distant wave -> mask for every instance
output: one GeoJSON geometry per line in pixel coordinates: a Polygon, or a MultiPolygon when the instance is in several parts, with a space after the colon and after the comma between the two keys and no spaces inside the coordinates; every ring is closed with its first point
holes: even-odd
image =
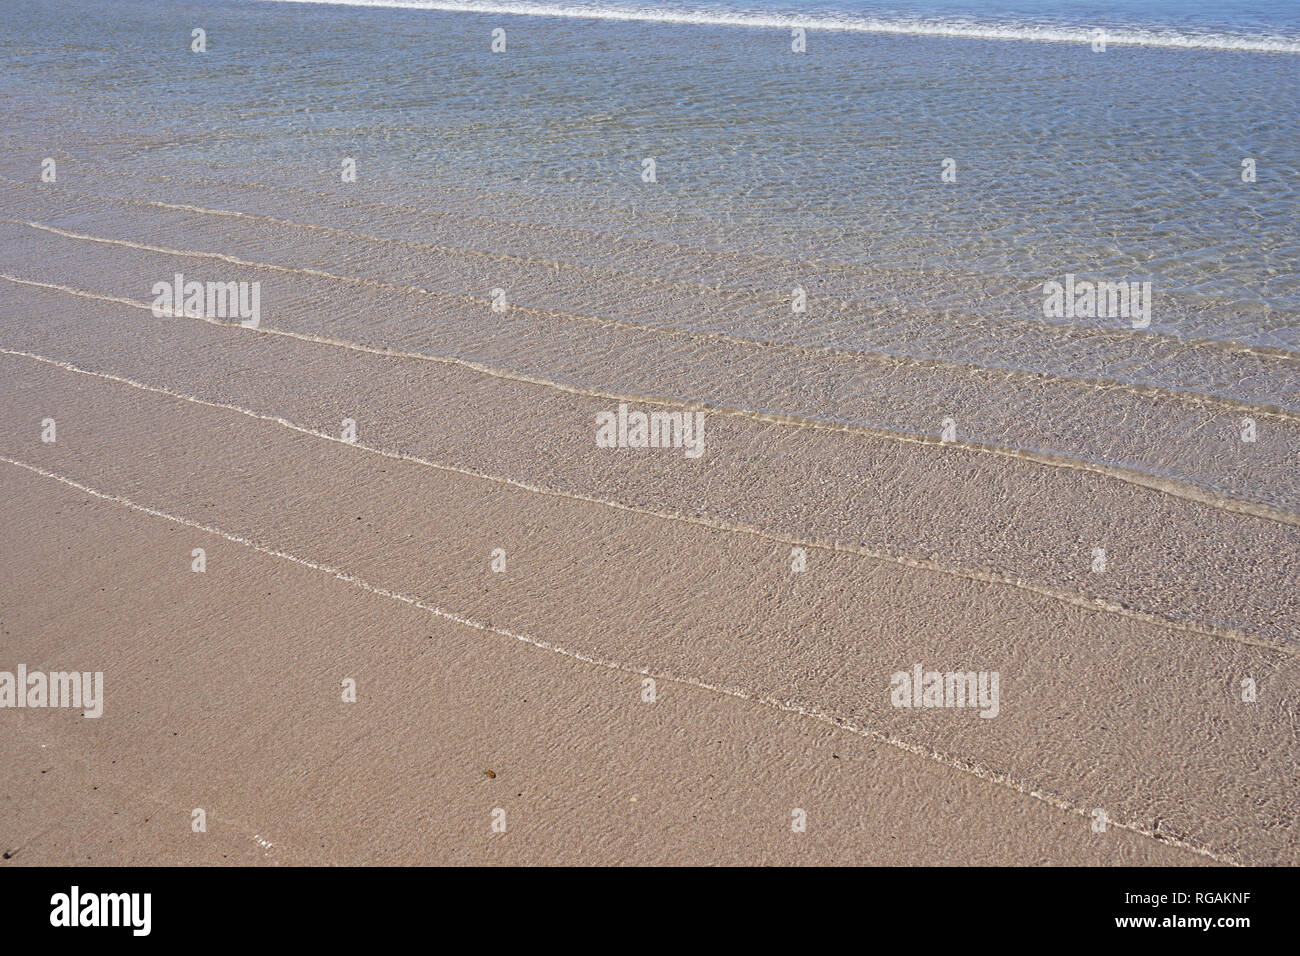
{"type": "MultiPolygon", "coordinates": [[[[589,7],[580,3],[498,2],[491,0],[265,0],[286,3],[321,3],[338,5],[609,20],[788,29],[793,27],[843,32],[952,37],[995,40],[1089,44],[1093,39],[1093,27],[998,23],[958,19],[934,19],[823,14],[793,15],[750,12],[682,10],[651,6],[589,7]]],[[[1293,54],[1300,54],[1300,39],[1276,36],[1211,33],[1186,33],[1170,30],[1105,26],[1106,44],[1293,54]]]]}

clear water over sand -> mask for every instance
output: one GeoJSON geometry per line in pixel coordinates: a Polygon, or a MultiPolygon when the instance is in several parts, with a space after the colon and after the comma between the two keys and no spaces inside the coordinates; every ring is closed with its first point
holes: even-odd
{"type": "Polygon", "coordinates": [[[5,661],[103,667],[111,687],[104,720],[49,724],[27,711],[0,753],[25,788],[2,819],[27,861],[62,861],[73,842],[94,861],[511,862],[1296,862],[1295,703],[1300,605],[1300,282],[1297,278],[1297,22],[1290,5],[1136,5],[813,3],[805,53],[791,53],[787,6],[600,5],[610,18],[334,4],[75,2],[8,4],[0,32],[0,392],[0,539],[5,661]],[[892,706],[890,673],[916,665],[1001,672],[1005,694],[999,718],[892,706]],[[700,458],[597,446],[592,418],[620,404],[704,412],[707,448],[700,458]],[[175,277],[260,284],[260,322],[152,314],[153,287],[175,277]],[[1121,316],[1044,315],[1044,283],[1066,277],[1152,283],[1150,327],[1121,316]],[[201,792],[220,802],[208,843],[169,822],[201,792]],[[789,807],[818,807],[806,842],[790,842],[789,807]],[[359,675],[366,705],[339,710],[342,675],[359,675]],[[508,838],[489,836],[484,815],[500,804],[512,815],[508,838]],[[654,709],[639,698],[645,673],[661,680],[654,709]],[[1100,23],[1115,42],[1094,53],[1088,31],[1100,23]],[[1089,826],[1097,806],[1116,822],[1104,837],[1089,826]],[[59,442],[39,441],[45,417],[58,418],[59,442]],[[196,546],[208,548],[209,572],[190,572],[196,546]],[[189,52],[193,28],[206,29],[208,53],[189,52]],[[509,554],[509,573],[488,570],[496,547],[509,554]]]}
{"type": "MultiPolygon", "coordinates": [[[[810,30],[807,54],[792,54],[789,29],[293,3],[159,3],[16,4],[5,25],[6,70],[0,89],[7,118],[10,217],[143,242],[160,236],[157,210],[106,204],[112,196],[262,213],[370,234],[350,239],[355,266],[395,288],[361,323],[381,337],[570,382],[937,436],[952,417],[963,440],[1110,465],[1281,508],[1300,503],[1293,466],[1300,412],[1300,241],[1297,237],[1300,56],[1284,53],[1007,40],[810,30]],[[1070,274],[1085,280],[1152,283],[1150,327],[1134,329],[1130,318],[1044,315],[1044,283],[1070,274]],[[456,322],[457,296],[485,296],[507,287],[512,304],[539,309],[543,318],[456,322]],[[23,193],[48,153],[64,159],[63,192],[23,193]],[[1244,449],[1241,418],[1266,420],[1270,445],[1244,449]],[[200,23],[220,57],[189,52],[189,29],[200,23]],[[338,164],[356,158],[359,181],[341,188],[338,164]],[[490,52],[491,29],[507,29],[508,54],[490,52]],[[790,311],[794,287],[807,290],[807,312],[790,311]],[[657,183],[641,181],[644,158],[655,158],[657,183]],[[1242,159],[1255,161],[1256,182],[1242,182],[1242,159]],[[946,158],[955,160],[956,183],[940,178],[946,158]],[[439,245],[437,265],[417,260],[439,245]]],[[[1292,36],[1296,26],[1285,8],[1207,8],[1189,13],[1184,35],[1292,36]]],[[[1149,7],[1062,11],[1035,4],[996,22],[1165,29],[1149,7]]],[[[266,289],[275,316],[337,330],[354,320],[286,278],[266,289]]],[[[85,244],[13,226],[5,270],[26,276],[25,262],[73,256],[98,269],[85,244]]],[[[204,229],[228,253],[253,237],[253,221],[175,219],[167,246],[187,248],[204,229]]],[[[325,235],[263,242],[284,260],[325,269],[342,245],[325,235]]],[[[944,4],[906,9],[899,16],[965,23],[969,10],[944,4]]],[[[104,274],[144,299],[156,267],[127,282],[108,258],[104,274]]],[[[845,15],[877,16],[868,4],[845,15]]]]}

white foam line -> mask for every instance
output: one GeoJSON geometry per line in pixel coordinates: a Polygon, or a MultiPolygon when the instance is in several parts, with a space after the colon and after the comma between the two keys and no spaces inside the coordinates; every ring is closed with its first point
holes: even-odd
{"type": "MultiPolygon", "coordinates": [[[[1039,384],[1047,382],[1086,387],[1099,392],[1119,391],[1141,398],[1163,398],[1202,408],[1215,408],[1261,417],[1295,422],[1300,421],[1300,411],[1154,385],[1138,385],[1113,380],[1011,369],[999,369],[950,359],[901,356],[822,345],[761,339],[724,332],[709,332],[621,320],[549,308],[513,305],[513,311],[545,318],[553,317],[626,331],[708,342],[719,342],[754,349],[778,349],[798,355],[880,361],[896,367],[936,370],[956,369],[971,375],[986,373],[1010,381],[1014,376],[1039,384]]],[[[460,301],[487,306],[491,301],[464,294],[440,293],[421,287],[330,272],[309,267],[262,262],[201,250],[184,250],[77,232],[34,221],[0,217],[0,222],[7,222],[72,239],[190,258],[212,258],[243,266],[388,289],[399,292],[460,301]]],[[[272,218],[231,211],[214,211],[220,215],[254,219],[272,218]]],[[[214,212],[200,208],[147,201],[151,204],[198,212],[214,212]]],[[[330,227],[308,226],[319,230],[330,227]]]]}
{"type": "MultiPolygon", "coordinates": [[[[513,305],[514,312],[583,322],[605,328],[736,345],[753,349],[772,348],[807,356],[878,360],[897,367],[928,369],[958,369],[971,374],[986,373],[1006,379],[1023,378],[1038,384],[1048,382],[1087,387],[1099,392],[1120,391],[1142,398],[1161,397],[1199,407],[1216,408],[1286,421],[1300,421],[1300,411],[1155,385],[1138,385],[1112,380],[992,367],[949,359],[908,357],[831,346],[760,339],[724,332],[707,332],[621,320],[549,308],[513,305]]],[[[250,260],[221,253],[198,250],[186,250],[72,231],[35,221],[0,217],[0,221],[22,226],[66,238],[188,258],[210,258],[242,266],[368,286],[486,306],[491,302],[468,294],[436,293],[429,289],[377,279],[346,275],[304,266],[296,266],[250,260]]],[[[234,211],[214,211],[220,215],[254,219],[272,218],[234,211]]],[[[215,212],[192,206],[177,206],[147,200],[151,204],[199,212],[215,212]]],[[[1192,340],[1183,340],[1183,347],[1193,344],[1192,340]]],[[[331,228],[309,225],[313,229],[331,228]]]]}
{"type": "MultiPolygon", "coordinates": [[[[81,192],[63,185],[41,184],[0,175],[1,182],[29,189],[53,190],[78,199],[146,206],[216,216],[240,218],[375,240],[383,243],[409,245],[446,253],[536,264],[552,269],[573,268],[596,274],[633,275],[644,283],[717,293],[752,291],[750,286],[618,271],[613,267],[539,255],[479,249],[362,232],[353,229],[236,210],[205,207],[134,197],[81,192]]],[[[1015,322],[1049,332],[1066,332],[1142,344],[1152,342],[1178,348],[1209,348],[1228,354],[1300,362],[1300,352],[1281,347],[1199,336],[1186,337],[1156,330],[1097,326],[1074,326],[1021,316],[1015,322]]],[[[633,241],[655,248],[670,247],[672,254],[707,254],[711,259],[726,258],[766,264],[763,268],[793,266],[798,270],[819,272],[826,266],[834,272],[863,264],[843,261],[824,265],[806,258],[787,259],[751,250],[706,250],[671,242],[639,238],[633,241]]],[[[449,211],[445,208],[416,207],[372,200],[367,205],[430,217],[476,221],[492,227],[525,230],[543,228],[543,224],[449,211]]],[[[152,172],[151,181],[177,183],[187,188],[213,185],[241,190],[256,189],[278,193],[296,193],[310,202],[323,198],[321,194],[289,185],[170,176],[152,172]]],[[[615,244],[625,241],[625,236],[547,223],[544,228],[615,244]]],[[[944,319],[963,329],[1005,328],[978,317],[944,314],[944,319]]],[[[816,300],[840,311],[863,306],[854,298],[818,294],[816,300]]],[[[899,355],[820,346],[819,350],[842,352],[899,359],[899,355]]],[[[805,346],[803,342],[753,339],[757,344],[805,346]]],[[[480,197],[481,192],[465,187],[443,186],[443,191],[456,190],[480,197]]],[[[357,205],[360,199],[341,198],[344,205],[357,205]]],[[[772,292],[771,287],[759,286],[757,292],[772,292]]],[[[1172,390],[1173,394],[1196,394],[1172,390]]],[[[580,318],[599,319],[574,313],[580,318]]]]}
{"type": "MultiPolygon", "coordinates": [[[[955,359],[918,357],[858,348],[812,344],[805,341],[769,339],[636,322],[550,308],[513,305],[514,309],[527,314],[560,317],[603,327],[714,342],[718,341],[753,348],[777,348],[798,354],[874,360],[901,367],[932,369],[959,369],[968,373],[1012,374],[1040,383],[1046,381],[1087,386],[1099,391],[1120,391],[1142,398],[1163,397],[1202,407],[1217,407],[1261,417],[1300,421],[1300,413],[1280,407],[1161,385],[1134,383],[1113,379],[990,366],[955,359]]],[[[111,204],[138,205],[214,217],[237,218],[297,229],[354,237],[383,244],[417,247],[445,255],[534,265],[553,270],[568,268],[595,277],[620,274],[614,269],[566,260],[456,246],[387,236],[261,214],[130,197],[106,196],[63,188],[61,192],[79,199],[90,199],[111,204]]],[[[1077,327],[1071,330],[1126,341],[1152,341],[1181,348],[1208,348],[1230,355],[1243,355],[1298,362],[1300,354],[1271,346],[1260,347],[1228,340],[1205,338],[1182,338],[1159,332],[1077,327]]],[[[643,285],[666,286],[726,295],[737,290],[724,284],[666,279],[657,276],[635,275],[643,285]]],[[[454,293],[436,293],[420,287],[331,273],[321,274],[341,280],[376,284],[399,291],[434,296],[453,297],[454,293]]],[[[842,311],[861,308],[854,300],[828,295],[816,297],[819,304],[842,311]]],[[[64,231],[56,233],[67,237],[110,243],[127,241],[64,231]]],[[[58,227],[19,219],[0,220],[48,231],[58,227]]],[[[1024,324],[1056,331],[1059,327],[1029,319],[1024,324]]],[[[295,269],[303,268],[258,262],[257,267],[295,269]]],[[[172,254],[203,256],[203,251],[172,250],[172,254]]],[[[0,175],[0,180],[22,187],[31,185],[0,175]]],[[[489,305],[489,300],[463,295],[463,300],[489,305]]],[[[983,328],[984,322],[962,323],[983,328]]],[[[762,288],[759,293],[771,293],[775,290],[762,288]]]]}
{"type": "MultiPolygon", "coordinates": [[[[943,442],[936,436],[887,430],[871,426],[814,419],[801,416],[714,405],[682,399],[618,393],[569,385],[558,381],[499,368],[453,356],[371,346],[335,338],[258,326],[250,331],[390,358],[423,361],[463,368],[489,377],[528,384],[569,394],[616,402],[633,402],[689,410],[779,426],[854,435],[920,445],[937,449],[950,449],[997,456],[1051,467],[1100,475],[1219,510],[1300,527],[1300,514],[1265,504],[1240,499],[1202,489],[1191,483],[1109,465],[1029,450],[969,441],[943,442]]],[[[0,273],[1,280],[153,312],[151,303],[0,273]]],[[[202,316],[173,315],[231,329],[247,327],[202,316]]],[[[219,253],[181,253],[190,256],[232,259],[219,253]]],[[[91,239],[95,241],[150,248],[119,240],[91,239]]],[[[296,271],[285,266],[262,266],[277,271],[296,271]]],[[[259,265],[232,260],[239,264],[259,265]]]]}
{"type": "MultiPolygon", "coordinates": [[[[410,245],[443,253],[535,264],[551,269],[572,268],[592,274],[630,275],[647,284],[718,293],[741,291],[774,292],[770,287],[741,285],[622,272],[609,266],[539,255],[440,244],[421,240],[367,233],[353,229],[236,210],[213,208],[126,196],[81,192],[62,185],[41,184],[0,175],[0,182],[29,189],[55,190],[74,199],[91,199],[109,203],[137,205],[222,217],[233,217],[374,240],[388,244],[410,245]]],[[[1122,327],[1074,326],[1021,316],[1015,322],[1050,332],[1068,332],[1143,344],[1150,342],[1181,348],[1209,348],[1228,354],[1300,362],[1300,352],[1281,347],[1199,336],[1185,337],[1153,329],[1137,330],[1122,327]]],[[[764,253],[734,249],[725,251],[697,249],[677,243],[639,238],[636,242],[653,244],[652,248],[670,247],[673,253],[706,253],[711,259],[731,258],[765,263],[773,268],[792,265],[799,271],[820,271],[824,266],[810,259],[785,259],[764,253]]],[[[242,190],[254,189],[305,196],[308,202],[323,198],[321,194],[289,185],[170,176],[152,172],[150,181],[178,183],[187,188],[214,185],[242,190]]],[[[450,211],[444,208],[415,207],[371,200],[369,205],[430,217],[477,221],[491,226],[525,230],[542,228],[541,224],[450,211]]],[[[547,223],[544,228],[615,244],[625,240],[621,235],[547,223]]],[[[862,306],[855,298],[818,294],[817,301],[842,311],[862,306]]],[[[943,315],[961,329],[996,327],[982,317],[943,315]]],[[[862,351],[831,346],[816,346],[821,351],[899,359],[894,353],[862,351]]],[[[799,341],[744,339],[757,344],[810,347],[799,341]]],[[[827,265],[834,271],[862,263],[839,262],[827,265]]],[[[442,191],[455,190],[481,195],[466,187],[445,186],[442,191]]],[[[613,321],[574,313],[563,313],[596,321],[613,321]]],[[[361,200],[343,198],[344,205],[355,205],[361,200]]],[[[1171,394],[1196,395],[1170,388],[1171,394]]],[[[1080,377],[1079,381],[1105,381],[1080,377]]],[[[632,326],[660,330],[657,326],[632,326]]]]}
{"type": "Polygon", "coordinates": [[[932,560],[896,555],[837,539],[821,539],[784,534],[741,523],[630,504],[596,496],[543,486],[369,445],[360,441],[348,442],[339,437],[275,416],[229,403],[208,400],[190,394],[112,374],[90,370],[65,361],[26,351],[0,347],[0,354],[25,358],[73,372],[199,405],[238,413],[254,419],[273,423],[299,433],[388,458],[546,496],[582,502],[663,520],[675,521],[724,532],[751,535],[785,545],[856,556],[980,583],[1009,586],[1095,613],[1110,613],[1149,625],[1258,647],[1300,657],[1298,650],[1237,629],[1222,629],[1176,620],[1083,593],[1034,583],[1007,573],[946,565],[932,560]]]}
{"type": "MultiPolygon", "coordinates": [[[[738,12],[682,11],[646,6],[597,7],[580,4],[454,0],[266,0],[270,2],[306,3],[467,13],[481,13],[619,21],[777,29],[801,28],[836,32],[944,37],[1006,41],[1091,44],[1094,28],[1038,25],[1005,25],[966,20],[952,20],[834,15],[791,15],[738,12]]],[[[1246,36],[1217,33],[1194,34],[1130,27],[1105,29],[1107,44],[1274,53],[1300,53],[1300,42],[1284,36],[1246,36]]]]}
{"type": "MultiPolygon", "coordinates": [[[[1059,810],[1090,819],[1091,812],[1001,771],[990,770],[972,759],[950,755],[929,747],[911,743],[811,705],[662,670],[597,657],[550,642],[482,622],[401,593],[369,583],[341,569],[307,559],[223,531],[218,528],[133,502],[125,497],[99,491],[73,479],[26,462],[0,455],[0,460],[78,490],[100,500],[210,534],[259,552],[330,576],[369,593],[404,603],[459,625],[506,638],[595,667],[688,686],[825,723],[870,740],[913,754],[1041,801],[1059,810]]],[[[1138,823],[1108,819],[1108,824],[1153,840],[1230,865],[1241,866],[1239,860],[1201,845],[1161,834],[1138,823]]]]}

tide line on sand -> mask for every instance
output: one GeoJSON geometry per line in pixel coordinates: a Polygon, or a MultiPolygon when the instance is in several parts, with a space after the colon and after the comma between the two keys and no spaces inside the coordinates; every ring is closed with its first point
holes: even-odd
{"type": "MultiPolygon", "coordinates": [[[[456,624],[504,637],[593,666],[688,686],[832,725],[857,736],[919,756],[1046,803],[1058,810],[1089,818],[1091,812],[1032,784],[984,766],[970,758],[956,756],[894,737],[807,703],[781,699],[739,687],[717,684],[697,677],[588,655],[538,638],[494,626],[392,590],[369,583],[341,569],[300,557],[192,520],[143,505],[126,498],[92,488],[69,477],[1,454],[0,461],[133,511],[155,517],[211,534],[255,551],[323,573],[372,594],[404,603],[456,624]]],[[[1226,865],[1243,866],[1236,858],[1197,843],[1160,833],[1137,822],[1108,818],[1106,823],[1164,844],[1183,849],[1226,865]]]]}
{"type": "MultiPolygon", "coordinates": [[[[1191,482],[1065,455],[967,440],[944,441],[936,435],[891,430],[869,425],[754,409],[724,406],[670,396],[642,395],[588,388],[455,356],[397,349],[259,325],[255,328],[208,317],[174,314],[172,318],[189,318],[213,325],[271,335],[374,355],[454,366],[493,378],[524,383],[561,392],[612,401],[672,407],[779,426],[861,436],[979,454],[989,454],[1051,467],[1092,473],[1224,511],[1300,527],[1300,513],[1206,489],[1191,482]]],[[[152,312],[155,306],[148,302],[0,273],[0,280],[152,312]]],[[[181,253],[260,267],[273,271],[319,272],[294,267],[249,263],[221,253],[181,253]]],[[[155,251],[166,249],[118,240],[91,240],[155,251]]],[[[346,281],[365,283],[374,281],[345,277],[346,281]]]]}
{"type": "Polygon", "coordinates": [[[826,539],[787,534],[713,517],[651,508],[577,492],[537,485],[505,476],[498,476],[457,465],[432,460],[340,438],[280,417],[229,403],[210,401],[190,394],[76,366],[71,363],[25,351],[0,347],[0,354],[26,358],[63,369],[199,405],[234,412],[324,440],[388,458],[551,497],[564,498],[658,519],[679,522],[731,533],[752,535],[781,544],[850,555],[986,584],[1011,587],[1092,612],[1112,614],[1146,624],[1257,647],[1294,657],[1300,655],[1293,647],[1242,631],[1175,619],[1083,593],[1033,582],[1005,572],[949,565],[928,559],[892,554],[840,539],[826,539]]]}

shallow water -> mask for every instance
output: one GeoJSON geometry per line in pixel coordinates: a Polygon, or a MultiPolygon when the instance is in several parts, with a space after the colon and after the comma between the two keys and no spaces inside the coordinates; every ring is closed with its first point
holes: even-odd
{"type": "MultiPolygon", "coordinates": [[[[681,399],[758,403],[765,410],[930,434],[951,413],[966,438],[1167,474],[1274,505],[1293,498],[1284,477],[1296,440],[1300,348],[1299,55],[1252,48],[1300,46],[1300,19],[1291,5],[984,4],[598,5],[607,19],[583,19],[573,5],[547,5],[544,17],[357,4],[76,2],[12,4],[4,25],[0,102],[5,114],[5,217],[184,249],[206,236],[230,254],[379,277],[395,285],[486,298],[493,286],[509,287],[512,303],[582,318],[578,327],[499,320],[492,330],[438,315],[457,304],[385,305],[358,321],[393,341],[430,343],[446,351],[583,384],[646,390],[669,380],[681,399]],[[1065,278],[1151,283],[1151,326],[1136,330],[1130,317],[1045,315],[1043,283],[1065,278]],[[115,196],[267,215],[339,229],[333,239],[262,241],[247,222],[216,238],[199,219],[162,226],[115,196]],[[601,320],[678,335],[667,353],[689,371],[656,373],[666,354],[600,331],[601,320]],[[737,361],[709,343],[717,333],[812,359],[737,361]],[[1271,448],[1240,457],[1236,419],[1256,413],[1274,430],[1271,448]],[[30,190],[45,155],[61,161],[58,191],[30,190]],[[762,26],[784,16],[819,24],[795,55],[788,26],[762,26]],[[1227,437],[1216,455],[1178,437],[1208,430],[1227,437]],[[1137,408],[1161,434],[1119,429],[1137,408]],[[1192,418],[1144,405],[1151,388],[1192,418]],[[188,51],[193,26],[207,30],[208,53],[188,51]],[[358,182],[340,183],[342,158],[358,160],[358,182]],[[1097,53],[1088,38],[1099,23],[1114,40],[1097,53]],[[807,290],[808,311],[791,312],[793,287],[807,290]],[[914,359],[928,363],[925,374],[888,371],[914,359]],[[507,52],[490,52],[495,27],[506,29],[507,52]],[[642,182],[644,158],[655,158],[657,182],[642,182]],[[742,395],[721,384],[735,374],[748,380],[742,395]],[[1242,182],[1242,160],[1255,160],[1256,182],[1242,182]],[[955,159],[956,182],[942,181],[944,159],[955,159]],[[1133,397],[1115,406],[1114,385],[1133,397]]],[[[24,258],[63,241],[19,230],[6,240],[20,275],[24,258]]],[[[331,325],[319,295],[294,303],[285,291],[280,313],[331,325]]],[[[77,262],[105,277],[114,266],[76,253],[61,273],[76,287],[77,262]]]]}

